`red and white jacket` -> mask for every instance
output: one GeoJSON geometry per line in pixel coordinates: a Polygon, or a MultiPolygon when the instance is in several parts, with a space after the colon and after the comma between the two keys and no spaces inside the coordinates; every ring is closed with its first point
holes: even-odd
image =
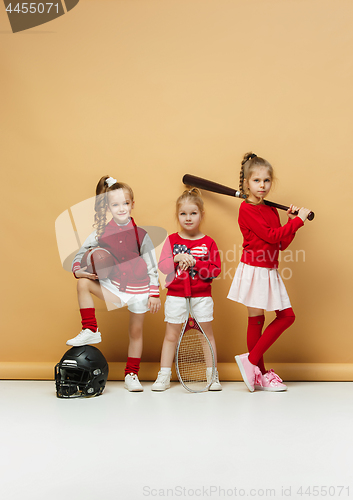
{"type": "Polygon", "coordinates": [[[166,282],[166,286],[168,290],[167,295],[184,297],[185,295],[182,274],[179,269],[179,264],[174,262],[174,257],[179,253],[189,253],[195,258],[196,262],[192,268],[189,268],[191,287],[191,297],[211,296],[211,288],[212,280],[220,274],[221,270],[221,262],[218,249],[214,240],[208,236],[195,240],[181,238],[178,233],[172,233],[166,240],[163,246],[158,266],[161,271],[167,275],[166,282]]]}
{"type": "Polygon", "coordinates": [[[243,243],[243,251],[241,261],[246,264],[258,267],[273,268],[278,268],[278,261],[279,251],[287,248],[294,238],[296,231],[305,224],[299,216],[289,220],[285,225],[281,226],[280,220],[277,209],[264,204],[255,205],[244,201],[240,206],[238,220],[239,226],[244,238],[243,243]]]}
{"type": "Polygon", "coordinates": [[[108,250],[114,258],[115,264],[109,277],[112,282],[119,290],[127,293],[136,294],[149,293],[150,296],[159,297],[159,284],[157,263],[153,244],[148,234],[144,229],[134,226],[134,222],[132,218],[127,225],[119,225],[112,219],[106,226],[103,234],[97,242],[95,231],[88,237],[74,258],[72,265],[72,271],[74,272],[81,268],[81,261],[84,254],[89,248],[99,246],[108,250]]]}

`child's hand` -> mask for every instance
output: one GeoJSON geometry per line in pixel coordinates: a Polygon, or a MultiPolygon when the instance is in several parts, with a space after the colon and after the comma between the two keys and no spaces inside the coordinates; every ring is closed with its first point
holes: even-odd
{"type": "Polygon", "coordinates": [[[177,254],[174,258],[174,262],[178,262],[179,264],[179,269],[183,271],[195,265],[196,261],[192,255],[190,254],[185,253],[181,254],[177,254]]]}
{"type": "Polygon", "coordinates": [[[149,297],[148,303],[148,307],[151,313],[157,313],[159,310],[161,306],[161,302],[159,298],[155,297],[149,297]]]}
{"type": "Polygon", "coordinates": [[[299,209],[298,213],[298,217],[300,217],[304,223],[307,218],[309,214],[310,212],[311,214],[311,210],[303,207],[299,209]]]}
{"type": "Polygon", "coordinates": [[[300,208],[291,204],[288,210],[287,209],[287,214],[290,219],[291,219],[295,218],[298,214],[300,208]],[[295,213],[296,212],[298,213],[295,213]]]}
{"type": "Polygon", "coordinates": [[[80,268],[80,269],[75,271],[75,273],[74,273],[77,278],[87,278],[93,280],[98,280],[98,276],[95,274],[89,273],[85,271],[87,269],[87,265],[86,267],[80,268]]]}

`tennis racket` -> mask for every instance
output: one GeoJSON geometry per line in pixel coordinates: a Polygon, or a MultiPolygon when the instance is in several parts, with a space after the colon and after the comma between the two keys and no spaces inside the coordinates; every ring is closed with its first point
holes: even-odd
{"type": "Polygon", "coordinates": [[[210,342],[194,315],[191,304],[191,289],[189,273],[186,271],[180,276],[184,283],[184,287],[187,306],[187,318],[183,325],[176,350],[175,361],[176,372],[179,380],[183,387],[189,391],[195,393],[207,391],[214,380],[215,376],[215,364],[214,353],[210,342]],[[207,378],[207,368],[211,368],[211,372],[207,378]]]}

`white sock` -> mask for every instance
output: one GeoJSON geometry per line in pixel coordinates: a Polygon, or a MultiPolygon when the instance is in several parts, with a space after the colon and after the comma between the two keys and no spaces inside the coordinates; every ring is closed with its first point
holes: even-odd
{"type": "Polygon", "coordinates": [[[160,370],[162,373],[167,373],[165,374],[170,373],[171,373],[171,368],[165,367],[161,367],[160,370]]]}

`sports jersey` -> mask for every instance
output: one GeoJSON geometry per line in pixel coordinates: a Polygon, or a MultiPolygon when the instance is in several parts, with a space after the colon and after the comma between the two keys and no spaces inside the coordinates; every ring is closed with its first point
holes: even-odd
{"type": "Polygon", "coordinates": [[[128,224],[124,225],[118,225],[113,219],[107,224],[101,237],[96,241],[97,232],[95,231],[88,237],[74,258],[72,265],[72,271],[74,272],[81,268],[81,261],[84,254],[89,248],[99,246],[108,250],[113,256],[115,263],[109,278],[112,282],[120,291],[133,294],[138,294],[149,293],[150,296],[159,297],[159,284],[157,266],[153,244],[148,234],[144,229],[135,226],[132,217],[128,224]]]}

